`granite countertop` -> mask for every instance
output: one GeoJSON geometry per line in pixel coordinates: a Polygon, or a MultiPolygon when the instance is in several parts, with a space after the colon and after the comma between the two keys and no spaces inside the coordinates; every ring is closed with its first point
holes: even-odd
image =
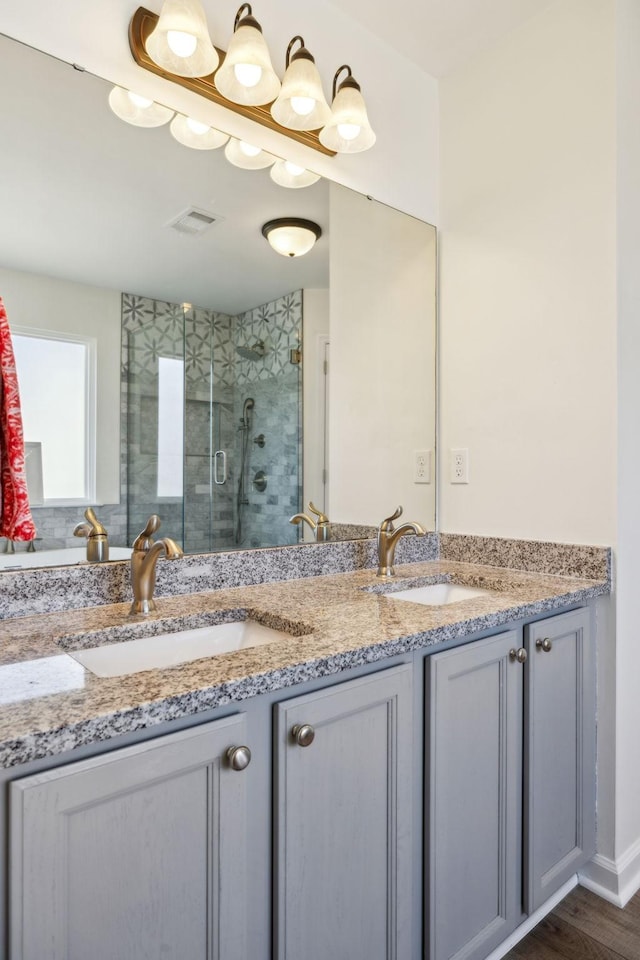
{"type": "Polygon", "coordinates": [[[129,619],[129,602],[13,619],[0,623],[0,766],[9,767],[234,702],[412,650],[436,646],[481,631],[585,601],[609,591],[609,581],[534,573],[478,564],[442,560],[400,565],[396,581],[380,582],[372,569],[158,599],[158,609],[151,617],[129,619]],[[294,634],[277,642],[164,669],[105,679],[98,678],[65,653],[65,648],[104,641],[99,631],[115,630],[109,641],[167,632],[167,625],[190,628],[225,619],[223,612],[231,610],[294,634]],[[498,591],[492,594],[436,608],[392,599],[386,591],[448,580],[498,591]]]}

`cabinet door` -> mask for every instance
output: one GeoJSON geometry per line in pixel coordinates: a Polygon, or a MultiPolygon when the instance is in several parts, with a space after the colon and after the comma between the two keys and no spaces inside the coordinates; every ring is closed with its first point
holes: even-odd
{"type": "Polygon", "coordinates": [[[580,610],[540,621],[527,627],[525,634],[529,657],[527,665],[525,752],[525,905],[528,913],[535,910],[595,853],[595,687],[593,643],[590,635],[588,611],[580,610]]]}
{"type": "Polygon", "coordinates": [[[509,656],[519,648],[519,634],[514,631],[427,657],[428,824],[426,833],[428,846],[427,919],[426,944],[430,960],[479,960],[486,957],[517,925],[521,917],[521,790],[523,665],[509,656]]]}
{"type": "Polygon", "coordinates": [[[277,794],[276,799],[276,955],[279,960],[405,960],[411,957],[412,785],[412,666],[403,665],[276,705],[277,794]],[[304,725],[312,726],[316,736],[306,748],[297,743],[291,731],[304,725]]]}
{"type": "Polygon", "coordinates": [[[243,931],[245,921],[245,773],[232,770],[225,758],[227,748],[244,743],[244,717],[235,716],[20,780],[10,785],[11,847],[11,960],[179,960],[245,960],[243,931]]]}

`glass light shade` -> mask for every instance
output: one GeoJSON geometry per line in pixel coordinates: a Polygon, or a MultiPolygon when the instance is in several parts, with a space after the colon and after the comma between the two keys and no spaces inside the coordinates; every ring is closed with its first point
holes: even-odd
{"type": "Polygon", "coordinates": [[[333,102],[330,120],[319,135],[320,142],[326,147],[339,153],[357,153],[368,149],[375,143],[376,137],[369,123],[364,99],[359,89],[355,86],[344,84],[338,91],[333,102]]]}
{"type": "Polygon", "coordinates": [[[281,255],[291,258],[302,256],[310,251],[321,234],[321,228],[312,221],[294,218],[282,218],[265,223],[262,228],[262,233],[274,250],[281,255]]]}
{"type": "Polygon", "coordinates": [[[169,72],[179,76],[192,77],[201,77],[211,75],[218,66],[219,58],[209,36],[205,13],[199,0],[164,0],[158,22],[145,44],[148,55],[156,64],[169,72]]]}
{"type": "Polygon", "coordinates": [[[114,86],[109,94],[108,101],[111,109],[119,118],[132,125],[149,128],[161,126],[169,122],[174,115],[173,111],[157,103],[118,86],[114,86]]]}
{"type": "Polygon", "coordinates": [[[216,88],[227,100],[244,105],[263,105],[271,102],[277,97],[281,87],[280,81],[275,73],[264,37],[258,27],[241,23],[232,36],[222,65],[217,72],[214,80],[216,88]]]}
{"type": "Polygon", "coordinates": [[[302,188],[312,185],[320,179],[320,175],[315,174],[304,168],[285,160],[280,159],[275,162],[270,171],[270,175],[273,181],[282,187],[293,188],[302,188]]]}
{"type": "Polygon", "coordinates": [[[276,158],[272,155],[261,149],[245,143],[235,138],[231,138],[225,148],[225,155],[228,161],[235,166],[245,169],[254,170],[262,169],[270,166],[274,163],[276,158]]]}
{"type": "Polygon", "coordinates": [[[200,123],[182,114],[176,114],[170,125],[170,132],[178,142],[193,149],[208,150],[219,148],[229,141],[229,136],[209,126],[200,123]]]}
{"type": "Polygon", "coordinates": [[[315,130],[328,124],[331,118],[331,112],[323,93],[320,77],[313,60],[306,57],[298,57],[294,55],[286,71],[279,96],[271,107],[271,113],[276,122],[289,129],[300,130],[315,130]]]}

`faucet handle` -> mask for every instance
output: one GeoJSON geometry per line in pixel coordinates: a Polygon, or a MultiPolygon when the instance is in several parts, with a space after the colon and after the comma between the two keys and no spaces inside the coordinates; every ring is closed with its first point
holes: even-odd
{"type": "Polygon", "coordinates": [[[380,530],[390,532],[393,530],[393,521],[397,520],[401,516],[403,512],[403,507],[399,505],[393,515],[383,520],[380,525],[380,530]]]}
{"type": "Polygon", "coordinates": [[[152,535],[160,528],[161,524],[160,517],[156,514],[152,514],[148,519],[145,527],[135,539],[132,546],[133,550],[140,550],[146,552],[150,547],[152,542],[152,535]]]}
{"type": "Polygon", "coordinates": [[[312,501],[309,501],[308,508],[312,514],[318,517],[318,524],[324,524],[329,523],[328,517],[320,510],[314,505],[312,501]]]}
{"type": "Polygon", "coordinates": [[[85,510],[84,516],[91,526],[91,531],[90,536],[103,536],[107,535],[107,531],[103,524],[98,519],[92,507],[90,507],[85,510]]]}

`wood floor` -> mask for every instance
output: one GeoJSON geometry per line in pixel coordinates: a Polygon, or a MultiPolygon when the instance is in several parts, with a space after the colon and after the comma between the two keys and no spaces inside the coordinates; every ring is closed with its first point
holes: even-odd
{"type": "Polygon", "coordinates": [[[507,954],[504,960],[640,960],[640,891],[622,911],[581,887],[577,887],[528,935],[511,951],[507,954]]]}

